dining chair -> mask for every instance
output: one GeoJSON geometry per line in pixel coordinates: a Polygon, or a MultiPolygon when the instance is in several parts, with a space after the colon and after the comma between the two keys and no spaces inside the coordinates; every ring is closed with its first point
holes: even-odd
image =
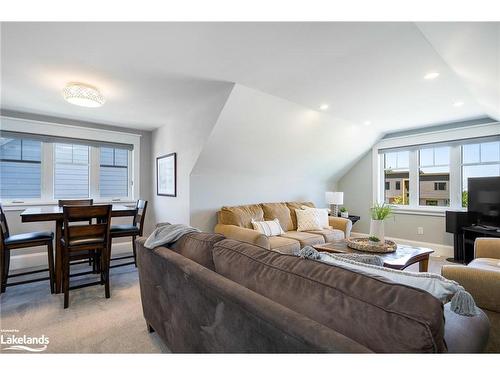
{"type": "MultiPolygon", "coordinates": [[[[93,205],[93,199],[59,199],[58,201],[58,205],[59,207],[70,206],[84,206],[93,205]]],[[[89,252],[88,262],[89,266],[92,266],[92,262],[94,259],[94,269],[96,268],[95,263],[96,265],[95,259],[91,256],[92,254],[93,253],[89,252]]],[[[91,224],[90,221],[89,224],[91,224]]]]}
{"type": "Polygon", "coordinates": [[[54,232],[46,231],[32,232],[10,235],[8,224],[1,203],[0,205],[0,237],[1,252],[0,256],[1,262],[0,268],[1,276],[1,289],[0,293],[4,293],[7,286],[11,286],[46,280],[46,278],[41,278],[33,279],[11,283],[7,283],[9,278],[17,277],[47,271],[47,269],[18,273],[9,276],[10,260],[10,256],[11,250],[37,246],[47,246],[49,280],[51,293],[54,294],[55,280],[54,265],[53,242],[54,232]]]}
{"type": "Polygon", "coordinates": [[[135,240],[137,236],[143,236],[144,223],[146,212],[148,202],[144,200],[138,200],[136,203],[136,212],[133,218],[132,224],[126,224],[112,225],[110,230],[111,234],[111,238],[132,237],[133,258],[135,267],[137,267],[136,256],[136,247],[135,240]]]}
{"type": "Polygon", "coordinates": [[[69,307],[69,290],[94,285],[105,285],[105,294],[106,298],[110,298],[109,276],[109,261],[111,240],[110,233],[111,213],[112,205],[89,205],[87,206],[63,206],[63,218],[64,232],[61,242],[63,265],[63,272],[62,276],[64,297],[64,308],[69,307]],[[100,281],[77,285],[70,287],[70,260],[88,259],[89,251],[95,251],[98,255],[96,258],[100,263],[99,271],[100,275],[100,281]],[[88,220],[88,223],[83,224],[81,223],[88,220]]]}

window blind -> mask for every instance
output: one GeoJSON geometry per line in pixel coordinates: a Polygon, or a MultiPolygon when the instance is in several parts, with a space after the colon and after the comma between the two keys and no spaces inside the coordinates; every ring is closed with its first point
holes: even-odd
{"type": "Polygon", "coordinates": [[[133,150],[134,148],[133,144],[128,144],[105,141],[100,141],[84,139],[79,139],[60,136],[52,136],[29,133],[10,131],[5,131],[0,131],[0,136],[3,138],[26,139],[43,142],[50,143],[69,144],[76,145],[74,144],[80,145],[98,147],[105,147],[118,149],[133,150]]]}

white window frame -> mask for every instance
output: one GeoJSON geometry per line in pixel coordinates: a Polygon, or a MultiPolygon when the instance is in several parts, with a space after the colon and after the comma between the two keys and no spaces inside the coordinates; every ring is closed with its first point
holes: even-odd
{"type": "Polygon", "coordinates": [[[394,205],[394,212],[402,214],[415,214],[435,216],[444,216],[446,210],[455,210],[466,211],[461,205],[462,173],[462,158],[460,141],[467,142],[472,141],[477,138],[477,142],[483,142],[480,138],[496,136],[500,135],[500,122],[494,122],[485,124],[473,125],[449,130],[439,130],[416,134],[399,136],[382,139],[372,149],[372,167],[373,203],[384,203],[384,160],[382,150],[405,148],[410,152],[409,160],[410,198],[410,205],[394,205]],[[431,146],[437,143],[450,147],[450,178],[449,182],[450,200],[450,206],[419,206],[419,160],[418,149],[431,146]]]}
{"type": "MultiPolygon", "coordinates": [[[[133,150],[128,152],[128,166],[129,182],[128,197],[101,198],[99,194],[99,174],[100,162],[99,147],[90,146],[90,153],[89,196],[97,203],[110,203],[114,202],[131,203],[140,197],[140,186],[138,182],[140,177],[140,146],[141,134],[122,132],[49,122],[37,121],[4,116],[0,116],[2,130],[28,134],[37,134],[57,137],[63,135],[67,138],[82,139],[93,141],[102,141],[108,138],[112,143],[133,144],[133,150]]],[[[54,199],[54,144],[42,142],[41,169],[41,198],[7,200],[2,201],[3,207],[57,205],[57,199],[54,199]]]]}

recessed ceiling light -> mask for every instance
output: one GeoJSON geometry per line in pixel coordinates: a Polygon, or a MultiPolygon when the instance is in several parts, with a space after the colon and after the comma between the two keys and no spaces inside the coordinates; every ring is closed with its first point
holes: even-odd
{"type": "Polygon", "coordinates": [[[322,104],[319,108],[319,109],[325,111],[323,110],[327,110],[329,107],[329,105],[328,104],[322,104]]]}
{"type": "Polygon", "coordinates": [[[460,107],[464,105],[464,102],[462,101],[457,101],[453,103],[453,106],[458,107],[460,107]]]}
{"type": "Polygon", "coordinates": [[[97,88],[86,84],[80,83],[69,83],[63,90],[63,96],[65,100],[72,104],[80,106],[89,107],[99,107],[103,105],[105,101],[104,97],[102,95],[97,88]]]}
{"type": "Polygon", "coordinates": [[[363,122],[365,123],[362,123],[366,126],[368,126],[372,124],[371,121],[367,121],[369,120],[363,122]]]}
{"type": "Polygon", "coordinates": [[[425,80],[432,80],[436,78],[440,75],[438,72],[431,72],[427,74],[424,77],[425,80]]]}

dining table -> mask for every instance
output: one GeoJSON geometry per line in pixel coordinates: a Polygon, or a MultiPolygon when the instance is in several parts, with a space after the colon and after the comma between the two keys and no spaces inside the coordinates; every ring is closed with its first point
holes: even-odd
{"type": "MultiPolygon", "coordinates": [[[[40,207],[30,207],[25,209],[20,215],[23,223],[34,222],[40,222],[55,221],[55,293],[61,293],[62,289],[62,248],[61,243],[63,228],[63,207],[53,206],[42,206],[40,207]]],[[[125,217],[134,216],[136,213],[136,208],[120,204],[113,204],[111,214],[112,217],[125,217]]]]}

